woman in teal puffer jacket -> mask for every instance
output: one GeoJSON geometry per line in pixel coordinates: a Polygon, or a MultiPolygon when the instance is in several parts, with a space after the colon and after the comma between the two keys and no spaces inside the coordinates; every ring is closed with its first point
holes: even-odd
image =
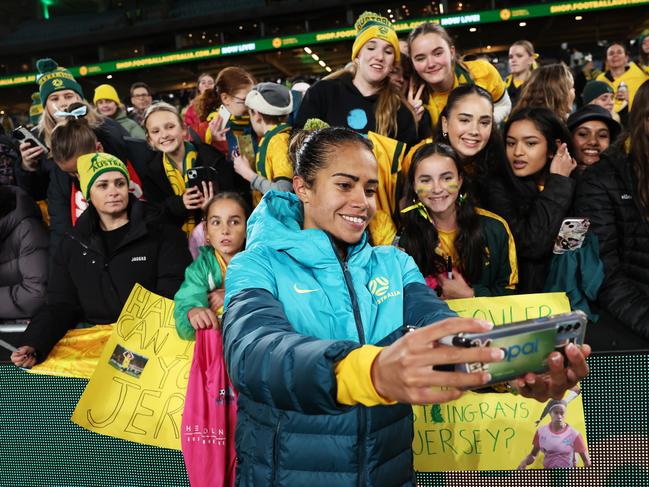
{"type": "MultiPolygon", "coordinates": [[[[488,330],[491,324],[457,317],[425,283],[412,258],[394,247],[371,247],[365,230],[376,209],[377,166],[369,141],[349,129],[329,128],[298,136],[292,145],[295,155],[294,194],[268,191],[248,222],[247,249],[233,258],[228,269],[223,327],[225,358],[233,382],[239,393],[236,437],[238,486],[414,486],[411,404],[438,403],[458,398],[462,389],[483,386],[488,379],[487,373],[462,373],[434,370],[433,366],[474,361],[489,362],[502,359],[502,351],[486,348],[456,349],[438,343],[443,336],[488,330]]],[[[567,369],[575,379],[587,373],[583,354],[574,347],[569,353],[575,370],[556,367],[551,379],[536,378],[535,386],[521,388],[523,393],[540,397],[555,394],[574,381],[565,379],[567,369]]]]}

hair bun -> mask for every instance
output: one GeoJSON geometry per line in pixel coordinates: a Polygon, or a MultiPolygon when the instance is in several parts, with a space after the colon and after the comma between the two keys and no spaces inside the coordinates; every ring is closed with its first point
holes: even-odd
{"type": "Polygon", "coordinates": [[[289,149],[288,153],[289,157],[294,169],[298,167],[298,153],[302,146],[304,141],[311,132],[311,130],[304,129],[293,132],[289,144],[289,149]]]}
{"type": "Polygon", "coordinates": [[[82,102],[73,102],[66,110],[67,116],[57,123],[57,125],[67,125],[75,123],[90,126],[89,120],[86,118],[91,109],[86,103],[82,102]],[[84,110],[77,110],[81,108],[86,108],[85,112],[84,110]]]}
{"type": "Polygon", "coordinates": [[[298,153],[305,140],[313,132],[323,129],[330,128],[329,124],[318,118],[311,118],[306,121],[302,130],[295,131],[289,142],[289,158],[291,161],[294,168],[297,167],[298,159],[298,153]]]}
{"type": "MultiPolygon", "coordinates": [[[[87,107],[87,105],[85,103],[81,102],[74,102],[67,108],[68,112],[70,112],[78,108],[85,106],[87,107]]],[[[85,117],[85,115],[81,115],[84,117],[85,117]]]]}
{"type": "Polygon", "coordinates": [[[325,128],[329,128],[330,126],[328,123],[318,118],[309,118],[305,123],[303,129],[305,131],[313,131],[325,128]]]}

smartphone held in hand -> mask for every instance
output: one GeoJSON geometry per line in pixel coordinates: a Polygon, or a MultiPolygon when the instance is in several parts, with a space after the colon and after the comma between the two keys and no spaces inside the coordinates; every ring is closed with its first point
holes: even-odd
{"type": "Polygon", "coordinates": [[[21,143],[28,143],[32,148],[39,147],[43,148],[46,153],[49,152],[49,148],[44,144],[25,127],[20,125],[19,127],[15,128],[12,133],[13,137],[21,143]]]}
{"type": "Polygon", "coordinates": [[[562,223],[558,234],[555,240],[553,251],[554,254],[561,254],[579,249],[582,246],[590,225],[590,222],[588,218],[565,218],[562,223]]]}
{"type": "Polygon", "coordinates": [[[227,108],[223,105],[221,105],[219,109],[218,114],[220,116],[221,120],[221,126],[219,127],[219,131],[225,129],[230,118],[231,114],[227,108]]]}
{"type": "Polygon", "coordinates": [[[214,192],[218,192],[218,173],[213,167],[207,166],[199,166],[194,168],[187,170],[187,188],[196,187],[202,192],[203,183],[207,184],[212,183],[214,192]]]}
{"type": "Polygon", "coordinates": [[[579,310],[573,312],[517,322],[495,327],[489,332],[473,334],[466,334],[443,338],[440,343],[463,347],[498,347],[504,351],[504,358],[501,362],[485,363],[470,363],[460,364],[455,367],[458,372],[474,372],[485,371],[490,373],[492,378],[488,385],[509,381],[530,372],[535,373],[542,373],[548,370],[547,357],[555,350],[563,353],[568,344],[582,345],[584,340],[587,318],[586,314],[579,310]]]}

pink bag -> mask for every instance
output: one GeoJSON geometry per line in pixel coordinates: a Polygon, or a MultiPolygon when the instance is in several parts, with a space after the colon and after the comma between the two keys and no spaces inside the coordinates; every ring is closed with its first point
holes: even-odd
{"type": "Polygon", "coordinates": [[[227,373],[223,352],[222,334],[220,329],[205,329],[196,331],[196,341],[193,360],[189,377],[182,422],[181,446],[191,487],[230,487],[234,484],[236,459],[234,433],[236,422],[236,394],[227,373]]]}

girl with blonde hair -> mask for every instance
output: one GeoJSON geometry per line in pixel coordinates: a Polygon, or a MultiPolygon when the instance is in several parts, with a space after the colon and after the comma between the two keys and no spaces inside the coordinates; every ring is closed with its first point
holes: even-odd
{"type": "MultiPolygon", "coordinates": [[[[302,128],[308,119],[318,118],[332,126],[346,127],[363,134],[371,131],[398,140],[407,144],[413,144],[428,134],[420,134],[418,130],[415,111],[399,91],[390,81],[390,74],[400,58],[399,42],[396,33],[387,19],[371,12],[364,12],[355,23],[357,35],[352,50],[350,66],[331,75],[317,83],[308,90],[303,101],[295,124],[296,128],[302,128]]],[[[430,133],[430,123],[423,123],[421,127],[426,127],[430,133]]]]}
{"type": "Polygon", "coordinates": [[[520,40],[513,43],[509,48],[508,61],[510,74],[506,77],[505,82],[512,105],[516,104],[520,95],[522,87],[529,79],[533,71],[537,66],[535,59],[537,55],[531,42],[526,40],[520,40]]]}
{"type": "Polygon", "coordinates": [[[575,98],[574,79],[568,67],[563,62],[540,67],[534,71],[523,88],[518,102],[514,107],[513,111],[528,108],[548,108],[558,117],[565,122],[572,111],[575,98]]]}

